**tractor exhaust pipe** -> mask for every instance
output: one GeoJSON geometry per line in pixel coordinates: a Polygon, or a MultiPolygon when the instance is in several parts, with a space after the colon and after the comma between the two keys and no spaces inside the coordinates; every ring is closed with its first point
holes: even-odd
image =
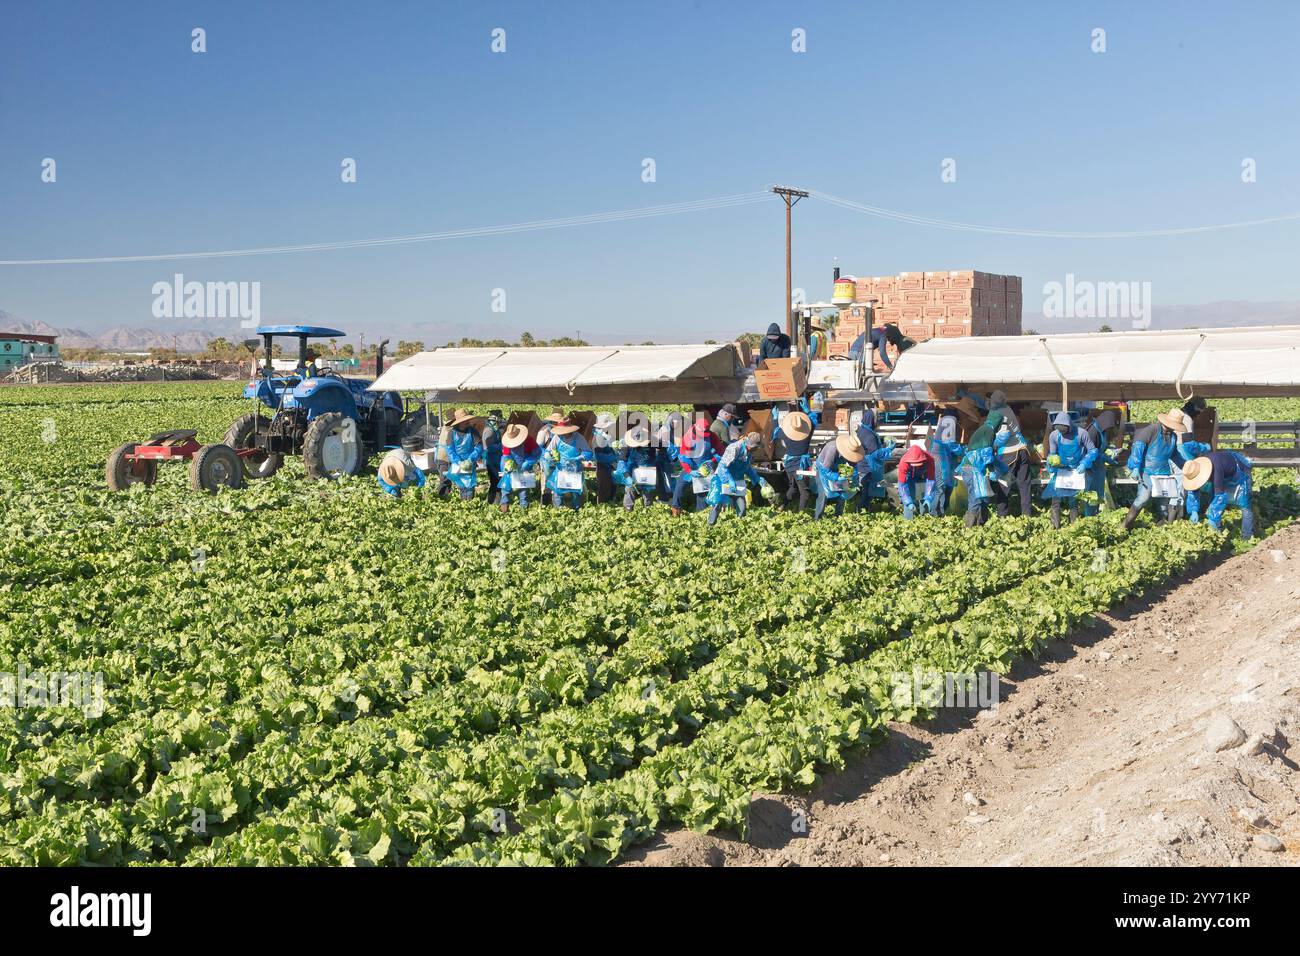
{"type": "Polygon", "coordinates": [[[382,375],[384,370],[383,364],[385,353],[385,349],[389,342],[386,338],[378,344],[376,352],[376,363],[375,374],[376,378],[382,375]]]}

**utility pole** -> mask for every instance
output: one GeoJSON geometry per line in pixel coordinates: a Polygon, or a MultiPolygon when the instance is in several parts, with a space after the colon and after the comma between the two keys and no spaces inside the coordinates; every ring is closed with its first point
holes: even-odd
{"type": "Polygon", "coordinates": [[[792,302],[791,228],[791,209],[802,198],[807,198],[809,193],[805,191],[783,186],[773,186],[770,191],[782,197],[785,205],[785,226],[786,274],[784,306],[786,333],[790,336],[793,348],[797,352],[801,345],[792,302]]]}

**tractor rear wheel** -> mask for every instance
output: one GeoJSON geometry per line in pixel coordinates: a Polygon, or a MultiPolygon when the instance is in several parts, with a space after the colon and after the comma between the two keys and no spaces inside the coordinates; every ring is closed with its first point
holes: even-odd
{"type": "Polygon", "coordinates": [[[302,456],[307,477],[315,479],[336,479],[345,475],[358,475],[366,461],[359,432],[354,421],[337,412],[330,412],[321,415],[313,420],[306,431],[303,442],[302,456]]]}
{"type": "MultiPolygon", "coordinates": [[[[238,419],[230,426],[222,440],[223,444],[237,450],[254,447],[254,433],[266,433],[270,428],[270,421],[254,413],[250,413],[238,419]]],[[[242,459],[243,476],[250,479],[270,478],[283,464],[283,455],[258,452],[242,459]]]]}
{"type": "Polygon", "coordinates": [[[243,463],[233,448],[224,444],[209,444],[201,447],[191,460],[190,473],[191,489],[215,494],[222,488],[237,489],[243,487],[244,471],[243,463]]]}
{"type": "Polygon", "coordinates": [[[116,448],[109,456],[106,467],[106,479],[108,487],[111,491],[126,491],[131,484],[153,485],[156,478],[157,461],[148,460],[130,461],[127,456],[134,453],[137,443],[127,443],[116,448]]]}

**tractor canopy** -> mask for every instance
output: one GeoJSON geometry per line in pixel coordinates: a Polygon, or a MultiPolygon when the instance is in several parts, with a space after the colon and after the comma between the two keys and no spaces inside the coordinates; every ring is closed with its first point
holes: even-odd
{"type": "Polygon", "coordinates": [[[303,325],[277,325],[273,326],[261,326],[256,329],[254,334],[258,336],[332,337],[337,338],[345,337],[346,333],[341,331],[328,328],[303,325]]]}

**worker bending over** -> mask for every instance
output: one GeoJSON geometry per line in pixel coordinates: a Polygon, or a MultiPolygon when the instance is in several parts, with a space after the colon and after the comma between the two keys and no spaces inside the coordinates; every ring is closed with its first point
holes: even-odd
{"type": "Polygon", "coordinates": [[[673,516],[680,515],[682,494],[688,485],[692,489],[697,512],[706,506],[711,476],[719,455],[725,450],[725,443],[719,443],[710,429],[710,423],[706,415],[700,414],[683,436],[678,449],[678,461],[682,470],[674,481],[671,505],[673,516]]]}
{"type": "Polygon", "coordinates": [[[1124,529],[1129,529],[1149,501],[1156,500],[1161,513],[1161,523],[1174,520],[1183,493],[1176,475],[1173,460],[1177,452],[1177,445],[1186,423],[1182,410],[1175,408],[1157,415],[1157,420],[1146,426],[1135,435],[1126,463],[1128,473],[1138,484],[1136,496],[1123,522],[1124,529]]]}
{"type": "MultiPolygon", "coordinates": [[[[1229,451],[1213,451],[1208,454],[1194,459],[1183,466],[1183,485],[1190,498],[1208,483],[1213,492],[1206,514],[1207,521],[1212,528],[1220,530],[1223,515],[1229,504],[1236,505],[1242,512],[1241,535],[1246,540],[1253,538],[1254,520],[1252,505],[1252,466],[1246,458],[1238,453],[1229,451]]],[[[1199,521],[1199,507],[1195,512],[1189,507],[1189,517],[1194,523],[1199,521]]]]}
{"type": "Polygon", "coordinates": [[[842,515],[846,501],[851,497],[857,479],[856,468],[863,460],[865,456],[862,444],[855,435],[840,434],[823,446],[817,455],[816,462],[817,501],[814,510],[814,520],[820,520],[828,501],[833,501],[836,515],[842,515]]]}
{"type": "Polygon", "coordinates": [[[914,443],[906,449],[897,468],[898,494],[904,510],[903,518],[910,521],[918,513],[934,515],[942,514],[938,503],[939,489],[936,479],[936,463],[934,457],[921,446],[914,443]],[[916,499],[915,488],[918,484],[923,488],[919,507],[916,499]]]}
{"type": "Polygon", "coordinates": [[[389,451],[379,465],[377,480],[382,490],[387,494],[395,498],[400,498],[403,489],[408,487],[423,488],[425,484],[425,474],[414,462],[408,450],[403,448],[389,451]]]}
{"type": "Polygon", "coordinates": [[[765,495],[770,492],[770,486],[752,465],[752,453],[762,440],[758,432],[752,432],[728,445],[719,460],[717,469],[713,472],[708,499],[710,510],[708,521],[709,527],[715,524],[723,508],[731,507],[738,516],[743,516],[746,510],[749,481],[759,485],[760,493],[765,495]]]}
{"type": "Polygon", "coordinates": [[[985,421],[972,435],[960,465],[961,477],[967,493],[967,509],[964,522],[967,527],[985,524],[988,517],[988,503],[996,498],[992,483],[1006,471],[1006,466],[997,455],[994,448],[997,431],[1003,420],[1003,413],[998,410],[989,413],[985,421]]]}
{"type": "Polygon", "coordinates": [[[614,481],[625,488],[623,503],[625,510],[633,510],[636,497],[640,497],[644,507],[651,507],[659,487],[661,468],[656,449],[652,448],[650,435],[646,427],[637,427],[628,432],[624,439],[624,445],[619,454],[619,461],[613,473],[614,481]]]}
{"type": "Polygon", "coordinates": [[[810,450],[813,428],[812,419],[802,411],[792,410],[786,412],[780,419],[774,433],[774,444],[780,449],[783,468],[787,479],[787,491],[785,496],[787,507],[798,496],[798,509],[801,513],[806,509],[810,495],[810,476],[798,474],[812,470],[810,450]]]}
{"type": "Polygon", "coordinates": [[[472,500],[477,484],[477,463],[483,459],[484,451],[479,435],[474,427],[477,419],[465,408],[457,408],[448,424],[445,449],[448,467],[437,492],[440,497],[446,497],[453,485],[457,486],[461,500],[472,500]]]}

